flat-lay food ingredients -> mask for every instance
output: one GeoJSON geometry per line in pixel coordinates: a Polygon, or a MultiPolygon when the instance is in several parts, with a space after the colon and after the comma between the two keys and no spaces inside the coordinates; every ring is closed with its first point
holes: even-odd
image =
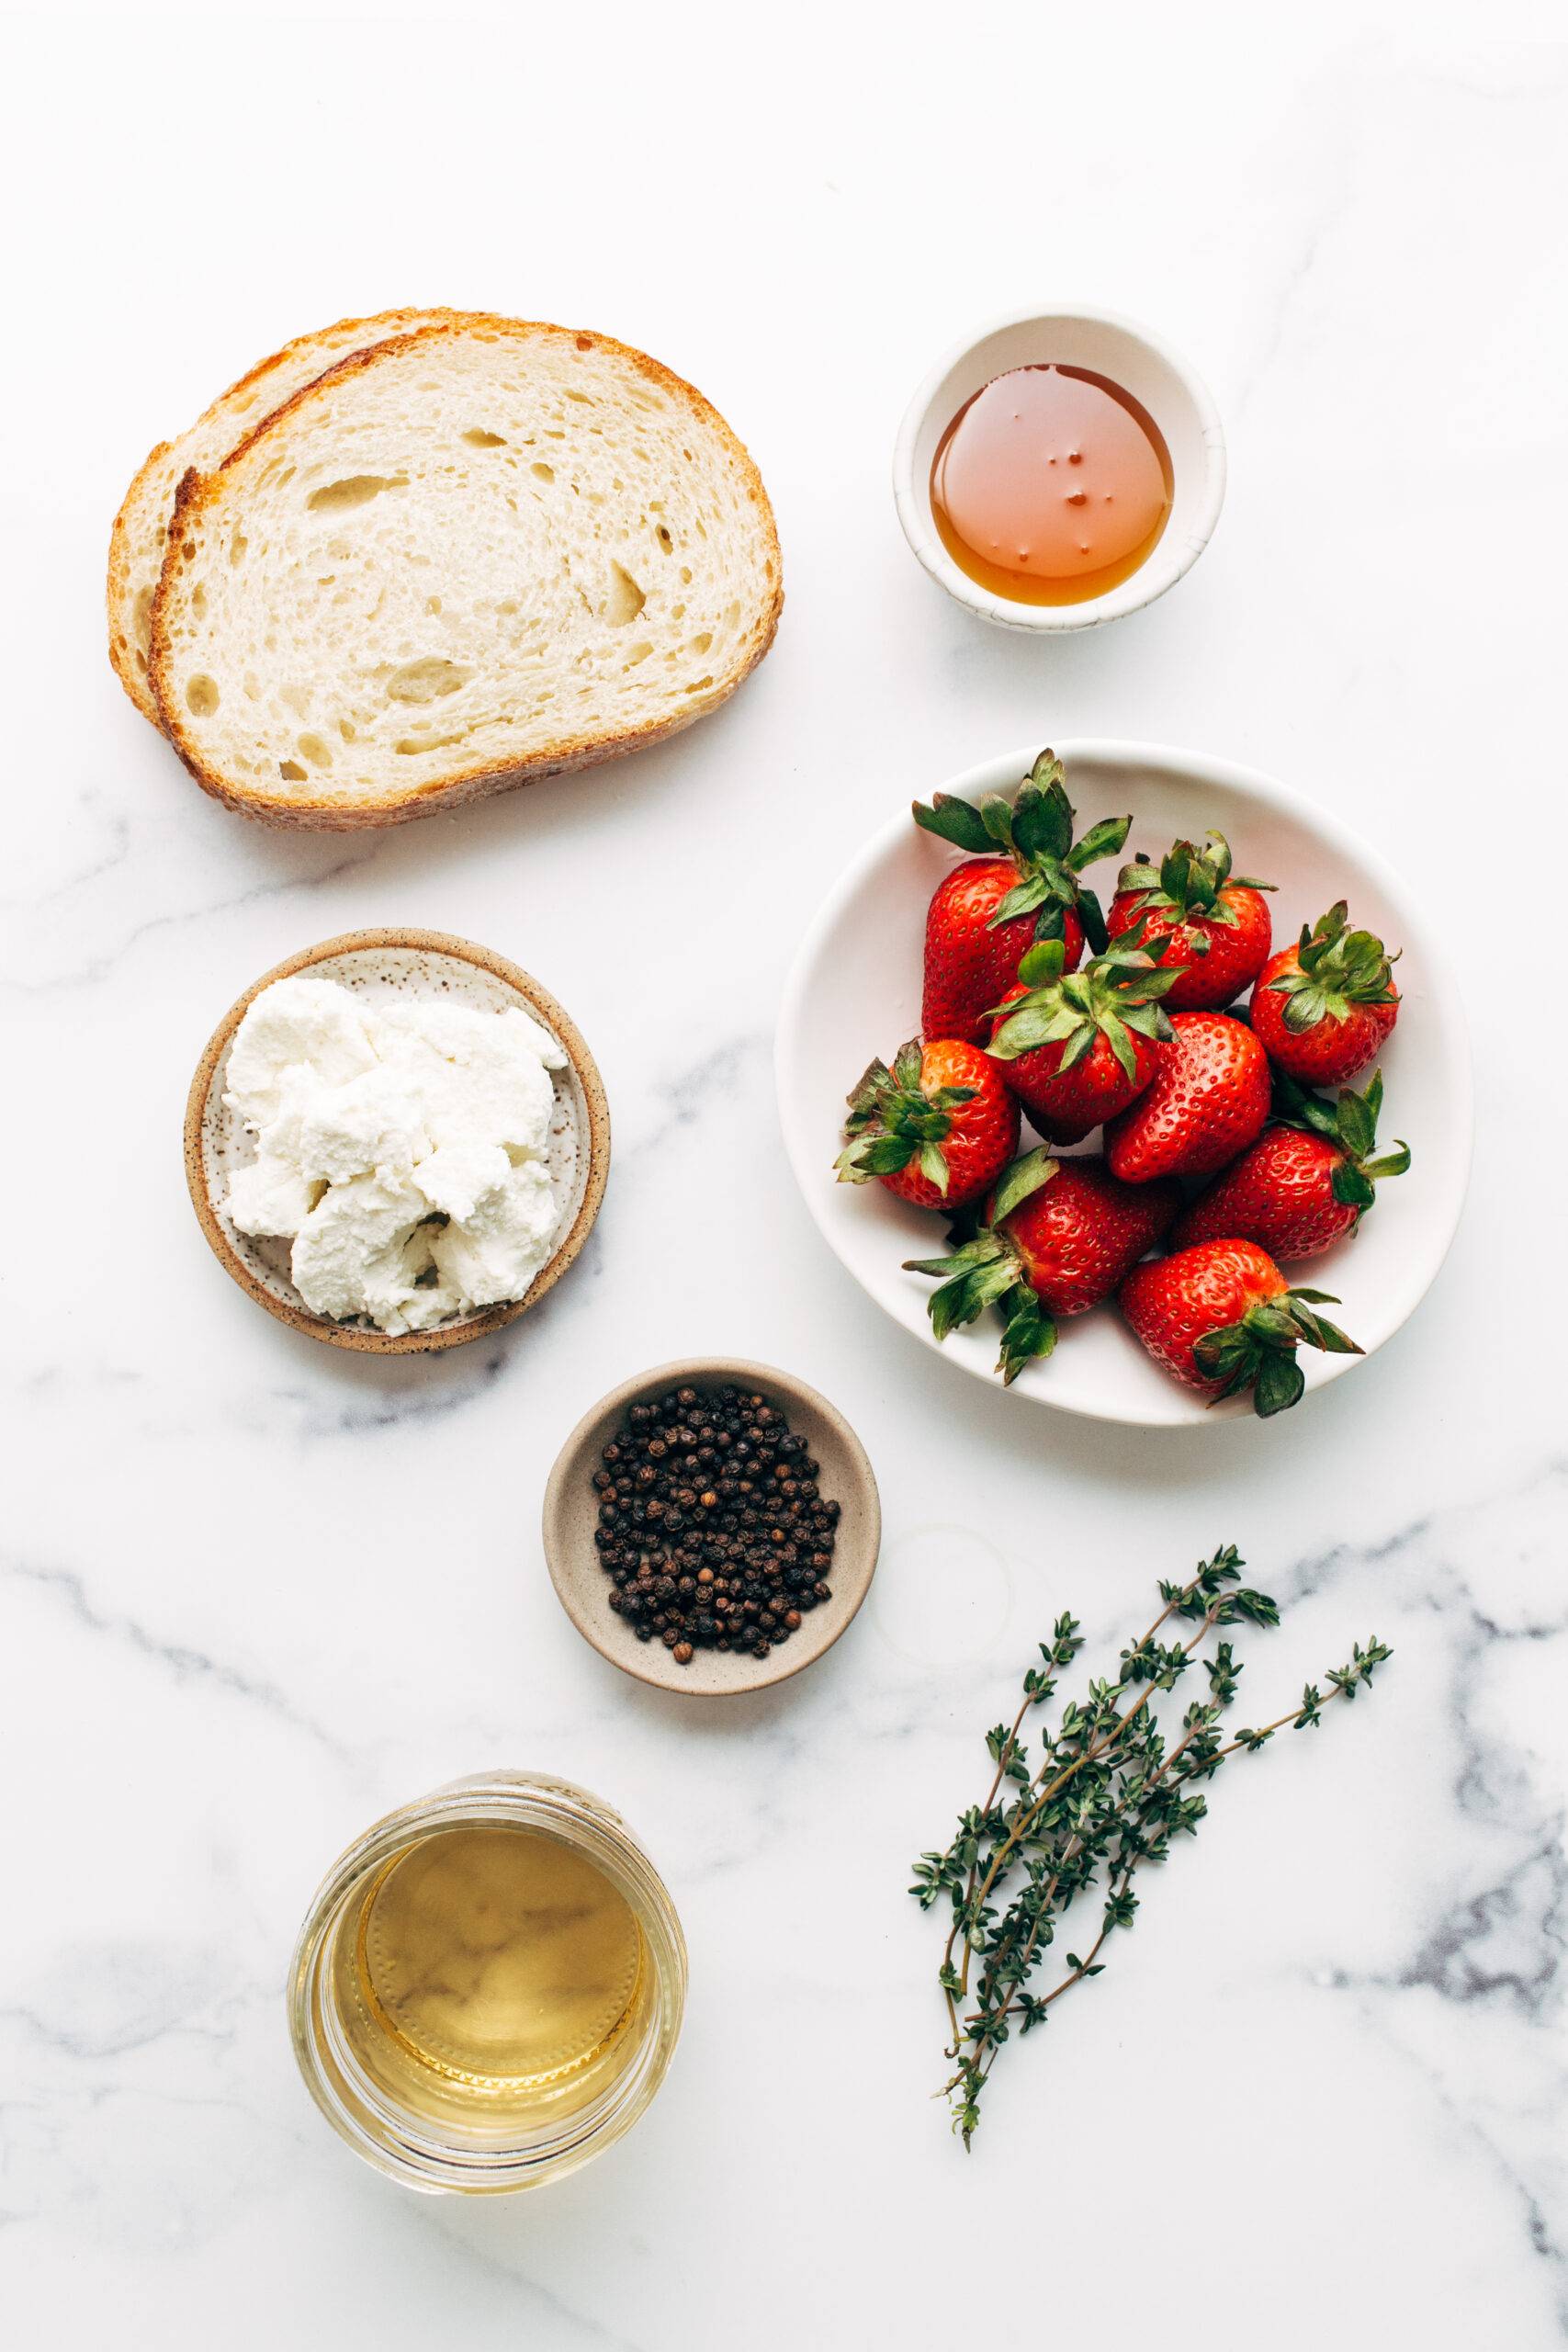
{"type": "Polygon", "coordinates": [[[942,543],[961,571],[998,596],[1033,605],[1072,604],[1098,596],[1134,574],[1159,542],[1170,513],[1174,480],[1168,448],[1154,419],[1130,392],[1102,375],[1077,367],[1038,364],[1008,370],[971,397],[948,425],[936,450],[930,484],[932,514],[942,543]]]}
{"type": "Polygon", "coordinates": [[[768,650],[782,602],[778,543],[764,488],[744,447],[703,397],[653,360],[599,334],[459,313],[350,352],[265,418],[213,471],[184,479],[151,619],[150,683],[164,728],[197,782],[233,808],[279,823],[343,828],[395,822],[654,742],[717,707],[768,650]]]}
{"type": "Polygon", "coordinates": [[[928,1308],[938,1340],[995,1306],[1004,1326],[998,1368],[1008,1385],[1028,1363],[1051,1353],[1056,1342],[1056,1319],[1085,1313],[1112,1295],[1125,1275],[1170,1227],[1180,1203],[1175,1184],[1122,1185],[1097,1158],[1055,1159],[1042,1147],[1021,1157],[1003,1178],[988,1205],[987,1223],[945,1258],[908,1261],[907,1269],[939,1278],[928,1308]]]}
{"type": "Polygon", "coordinates": [[[1374,1060],[1395,1024],[1400,1002],[1388,952],[1376,934],[1348,926],[1347,903],[1341,900],[1302,933],[1299,942],[1270,958],[1262,969],[1249,1004],[1250,1022],[1276,1068],[1306,1085],[1337,1085],[1350,1080],[1374,1060]]]}
{"type": "Polygon", "coordinates": [[[1359,1094],[1347,1088],[1332,1104],[1282,1076],[1276,1081],[1274,1123],[1185,1210],[1172,1235],[1175,1249],[1227,1238],[1253,1241],[1282,1263],[1321,1254],[1357,1227],[1363,1214],[1374,1204],[1377,1182],[1404,1173],[1412,1162],[1408,1147],[1399,1140],[1390,1151],[1375,1154],[1376,1128],[1383,1097],[1381,1071],[1359,1094]]]}
{"type": "Polygon", "coordinates": [[[1201,1011],[1171,1017],[1171,1041],[1162,1046],[1151,1083],[1107,1128],[1105,1143],[1107,1162],[1117,1178],[1134,1183],[1167,1176],[1200,1177],[1213,1172],[1245,1149],[1261,1131],[1270,1109],[1270,1076],[1267,1056],[1252,1031],[1237,1019],[1201,1011]]]}
{"type": "Polygon", "coordinates": [[[840,1182],[879,1181],[898,1196],[921,1208],[956,1208],[987,1191],[1017,1151],[1020,1127],[1019,1108],[993,1061],[976,1046],[952,1039],[921,1044],[917,1040],[903,1046],[891,1066],[874,1060],[848,1098],[847,1145],[836,1162],[840,1182]]]}
{"type": "Polygon", "coordinates": [[[1232,1731],[1224,1720],[1236,1699],[1241,1670],[1228,1628],[1277,1626],[1280,1611],[1269,1595],[1239,1584],[1242,1558],[1227,1544],[1183,1583],[1159,1581],[1160,1611],[1142,1636],[1123,1648],[1114,1679],[1095,1679],[1041,1731],[1036,1759],[1023,1733],[1027,1717],[1048,1705],[1085,1645],[1078,1620],[1064,1612],[1024,1678],[1016,1716],[985,1734],[992,1768],[983,1800],[960,1813],[951,1844],[919,1858],[910,1892],[925,1911],[942,1904],[950,1920],[938,1974],[947,2020],[948,2099],[953,2130],[970,2149],[992,2073],[1004,2046],[1046,2023],[1062,1995],[1101,1972],[1110,1937],[1134,1925],[1140,1899],[1131,1882],[1148,1865],[1168,1862],[1179,1838],[1194,1836],[1207,1811],[1206,1787],[1232,1756],[1258,1754],[1280,1730],[1316,1728],[1336,1701],[1354,1702],[1393,1654],[1376,1636],[1352,1646],[1350,1661],[1304,1687],[1299,1703],[1254,1726],[1232,1731]],[[1174,1721],[1158,1702],[1195,1665],[1202,1667],[1207,1690],[1174,1721]],[[1044,1992],[1030,1984],[1054,1955],[1058,1937],[1076,1932],[1082,1951],[1067,1949],[1044,1992]]]}
{"type": "Polygon", "coordinates": [[[406,310],[344,321],[298,338],[253,368],[207,409],[189,430],[152,449],[133,481],[113,526],[108,559],[107,598],[110,660],[128,695],[153,726],[162,726],[149,678],[152,612],[179,486],[187,470],[206,474],[222,463],[244,435],[346,353],[454,316],[450,312],[406,310]]]}
{"type": "Polygon", "coordinates": [[[1013,799],[992,794],[978,807],[954,796],[937,794],[931,805],[913,804],[916,823],[968,854],[967,860],[946,876],[931,900],[926,920],[921,1028],[925,1036],[986,1043],[990,1014],[1015,978],[1024,953],[1036,942],[1055,938],[1063,944],[1065,969],[1076,968],[1086,939],[1099,952],[1107,944],[1104,922],[1097,899],[1080,878],[1087,866],[1123,847],[1131,819],[1101,819],[1075,842],[1075,812],[1064,788],[1062,765],[1049,750],[1042,752],[1013,799]]]}
{"type": "Polygon", "coordinates": [[[804,1615],[833,1598],[829,1582],[840,1504],[819,1494],[819,1464],[784,1415],[764,1395],[727,1385],[710,1393],[687,1386],[630,1408],[617,1434],[604,1449],[593,1482],[600,1498],[595,1545],[611,1585],[607,1601],[641,1642],[659,1639],[680,1665],[690,1665],[696,1649],[740,1650],[761,1660],[798,1629],[804,1615]]]}
{"type": "Polygon", "coordinates": [[[241,1020],[228,1059],[224,1102],[256,1140],[254,1161],[231,1172],[225,1208],[241,1233],[291,1238],[290,1272],[305,1306],[323,1318],[362,1318],[386,1333],[422,1330],[489,1305],[523,1297],[549,1256],[558,1219],[545,1151],[556,1103],[550,1073],[566,1063],[558,1043],[523,1011],[486,1012],[434,998],[369,1000],[333,981],[292,976],[262,989],[241,1020]]]}
{"type": "Polygon", "coordinates": [[[1215,1398],[1251,1392],[1257,1415],[1265,1419],[1297,1403],[1305,1385],[1296,1352],[1303,1342],[1333,1353],[1359,1354],[1359,1346],[1314,1310],[1321,1304],[1338,1304],[1330,1294],[1290,1287],[1269,1253],[1249,1241],[1225,1238],[1203,1242],[1133,1269],[1120,1287],[1120,1306],[1129,1326],[1148,1351],[1180,1383],[1215,1398]]]}
{"type": "Polygon", "coordinates": [[[1179,973],[1165,1000],[1169,1012],[1224,1008],[1252,986],[1269,954],[1272,922],[1264,892],[1276,887],[1249,876],[1233,876],[1230,847],[1224,835],[1211,830],[1202,845],[1179,841],[1156,867],[1141,857],[1122,869],[1106,920],[1112,939],[1140,927],[1145,945],[1156,956],[1165,942],[1161,963],[1179,973]]]}
{"type": "Polygon", "coordinates": [[[1003,997],[988,1049],[1038,1131],[1055,1144],[1075,1144],[1127,1106],[1150,1083],[1164,1043],[1175,1034],[1160,1002],[1179,975],[1154,962],[1137,931],[1124,933],[1108,951],[1074,974],[1064,974],[1062,943],[1049,940],[1032,948],[1021,962],[1018,983],[1003,997]]]}

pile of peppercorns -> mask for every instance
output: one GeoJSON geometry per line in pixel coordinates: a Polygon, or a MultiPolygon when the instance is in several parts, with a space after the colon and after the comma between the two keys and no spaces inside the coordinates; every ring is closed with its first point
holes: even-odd
{"type": "Polygon", "coordinates": [[[697,1647],[763,1657],[800,1627],[804,1614],[833,1597],[828,1580],[841,1507],[818,1493],[819,1464],[780,1411],[761,1395],[727,1386],[705,1394],[687,1386],[630,1408],[593,1480],[601,1500],[595,1539],[602,1565],[613,1580],[608,1601],[642,1642],[660,1638],[678,1664],[689,1665],[697,1647]]]}

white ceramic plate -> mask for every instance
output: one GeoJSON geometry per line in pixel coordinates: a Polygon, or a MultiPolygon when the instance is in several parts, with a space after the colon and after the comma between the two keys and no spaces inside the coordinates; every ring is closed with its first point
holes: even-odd
{"type": "MultiPolygon", "coordinates": [[[[1371,1354],[1408,1317],[1439,1269],[1458,1222],[1468,1181],[1472,1126],[1469,1041],[1462,1006],[1433,933],[1387,864],[1337,819],[1261,775],[1200,753],[1088,739],[1056,744],[1081,829],[1104,815],[1134,812],[1128,846],[1158,856],[1174,839],[1217,828],[1230,840],[1236,870],[1275,881],[1274,939],[1280,944],[1342,896],[1354,918],[1400,949],[1401,1019],[1381,1058],[1386,1091],[1380,1135],[1405,1138],[1414,1152],[1411,1170],[1389,1182],[1359,1234],[1289,1276],[1342,1298],[1336,1318],[1371,1354]]],[[[958,854],[898,812],[844,871],[809,927],[785,987],[777,1035],[776,1071],[782,1125],[792,1166],[813,1216],[850,1273],[907,1329],[934,1349],[926,1309],[932,1282],[901,1271],[905,1258],[939,1254],[943,1227],[876,1185],[840,1185],[833,1171],[846,1091],[874,1055],[886,1057],[919,1031],[923,923],[931,891],[958,854]]],[[[1158,1370],[1109,1306],[1064,1324],[1055,1355],[1024,1372],[1011,1391],[1082,1416],[1143,1426],[1197,1425],[1252,1411],[1247,1398],[1209,1406],[1158,1370]]],[[[969,798],[1015,789],[1041,747],[1032,743],[954,777],[942,788],[969,798]]],[[[997,1326],[989,1319],[950,1337],[938,1352],[996,1386],[997,1326]]],[[[1309,1390],[1352,1371],[1361,1360],[1301,1351],[1309,1390]]],[[[1108,860],[1086,877],[1108,904],[1117,867],[1108,860]]]]}

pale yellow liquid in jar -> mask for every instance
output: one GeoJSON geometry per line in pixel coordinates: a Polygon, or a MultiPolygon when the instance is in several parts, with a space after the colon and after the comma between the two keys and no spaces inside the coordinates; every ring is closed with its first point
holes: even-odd
{"type": "Polygon", "coordinates": [[[630,1905],[595,1865],[574,1848],[541,1832],[500,1824],[437,1831],[418,1840],[387,1864],[341,1929],[333,1959],[334,1990],[344,2033],[365,2072],[401,2104],[439,2120],[513,2132],[547,2121],[603,2094],[632,2054],[650,1992],[643,1936],[630,1905]]]}

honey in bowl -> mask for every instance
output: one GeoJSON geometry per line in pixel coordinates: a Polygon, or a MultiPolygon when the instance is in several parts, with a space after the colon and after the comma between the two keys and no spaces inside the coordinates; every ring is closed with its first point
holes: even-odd
{"type": "Polygon", "coordinates": [[[970,579],[1000,597],[1038,605],[1079,603],[1100,595],[1134,574],[1156,546],[1170,516],[1173,480],[1169,451],[1155,420],[1125,389],[1089,369],[1050,364],[1014,368],[991,380],[964,404],[944,432],[933,459],[930,495],[938,533],[950,557],[970,579]]]}

